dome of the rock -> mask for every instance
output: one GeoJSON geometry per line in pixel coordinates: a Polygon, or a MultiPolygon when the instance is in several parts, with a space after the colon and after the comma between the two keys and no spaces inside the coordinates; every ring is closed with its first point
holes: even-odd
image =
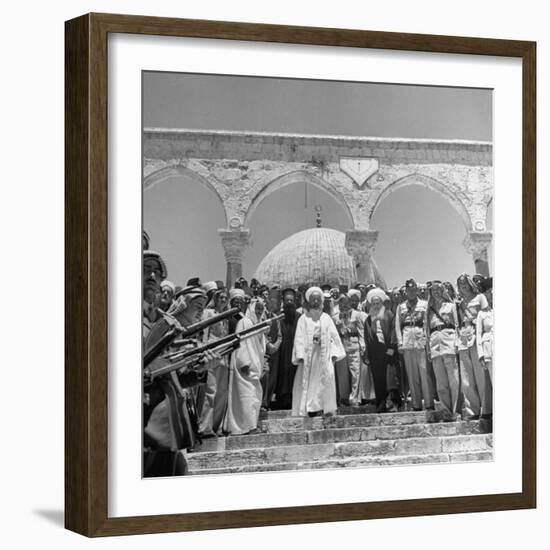
{"type": "MultiPolygon", "coordinates": [[[[285,239],[275,246],[264,258],[259,265],[254,276],[258,280],[270,286],[275,284],[292,287],[310,283],[317,284],[346,285],[350,287],[358,282],[356,270],[353,259],[348,254],[345,247],[345,233],[337,230],[326,228],[313,228],[298,232],[285,239]]],[[[373,283],[384,286],[384,281],[374,261],[373,259],[367,270],[369,280],[359,281],[363,283],[373,283]]]]}

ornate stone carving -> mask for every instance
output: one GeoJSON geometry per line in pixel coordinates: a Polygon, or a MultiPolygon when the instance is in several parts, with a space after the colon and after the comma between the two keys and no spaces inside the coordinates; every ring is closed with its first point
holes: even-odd
{"type": "Polygon", "coordinates": [[[234,230],[220,229],[219,228],[218,233],[220,235],[225,255],[226,262],[233,263],[242,264],[243,254],[247,247],[251,245],[250,235],[250,231],[247,227],[234,230]]]}
{"type": "Polygon", "coordinates": [[[356,259],[357,262],[361,263],[370,259],[374,251],[378,237],[378,231],[372,230],[351,230],[346,233],[345,247],[349,255],[356,259]]]}
{"type": "Polygon", "coordinates": [[[369,178],[379,170],[379,164],[378,159],[370,158],[340,158],[340,169],[346,174],[361,188],[369,178]]]}
{"type": "Polygon", "coordinates": [[[475,231],[471,231],[466,237],[463,243],[468,252],[472,254],[474,261],[481,260],[487,262],[488,258],[487,250],[492,242],[492,232],[484,231],[485,232],[475,231]]]}

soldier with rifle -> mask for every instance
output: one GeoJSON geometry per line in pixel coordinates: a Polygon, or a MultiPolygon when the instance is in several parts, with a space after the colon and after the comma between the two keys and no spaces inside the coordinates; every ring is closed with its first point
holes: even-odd
{"type": "MultiPolygon", "coordinates": [[[[182,450],[192,449],[195,444],[198,427],[190,388],[206,380],[206,369],[197,369],[177,368],[162,375],[158,371],[170,361],[166,360],[168,347],[175,344],[177,335],[182,334],[187,337],[179,344],[195,346],[189,338],[203,328],[199,322],[206,303],[206,295],[199,287],[189,287],[179,292],[169,311],[151,326],[144,343],[144,364],[147,375],[147,384],[144,398],[144,477],[153,477],[177,475],[185,475],[187,467],[182,450]],[[150,375],[151,371],[157,373],[154,377],[150,375]]],[[[201,358],[202,363],[214,360],[217,355],[213,352],[207,352],[201,358]]],[[[148,277],[147,286],[152,288],[154,278],[148,277]]]]}
{"type": "MultiPolygon", "coordinates": [[[[227,403],[228,384],[229,380],[228,357],[224,356],[215,364],[209,364],[206,384],[200,386],[198,390],[197,407],[199,415],[199,434],[202,439],[222,435],[222,425],[227,403]]],[[[225,289],[215,291],[212,297],[213,307],[205,309],[204,316],[205,320],[218,317],[227,312],[229,303],[228,294],[225,289]]],[[[234,313],[226,318],[210,325],[204,330],[203,343],[215,342],[228,335],[230,319],[234,317],[234,313]]],[[[236,307],[233,311],[237,313],[239,311],[236,307]]]]}

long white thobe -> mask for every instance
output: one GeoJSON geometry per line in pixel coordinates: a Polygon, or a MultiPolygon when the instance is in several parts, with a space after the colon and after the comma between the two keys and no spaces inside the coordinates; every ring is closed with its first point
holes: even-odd
{"type": "MultiPolygon", "coordinates": [[[[230,364],[230,373],[227,412],[224,424],[224,429],[233,435],[244,434],[257,427],[262,399],[262,388],[260,380],[262,372],[265,349],[261,350],[261,343],[265,337],[261,335],[248,338],[241,341],[239,348],[232,353],[230,364]],[[246,375],[241,370],[245,365],[250,368],[246,375]]],[[[254,323],[248,317],[244,317],[237,322],[236,333],[252,327],[254,323]]]]}
{"type": "Polygon", "coordinates": [[[298,366],[294,380],[292,402],[292,416],[306,416],[310,412],[322,411],[326,413],[332,413],[337,409],[334,362],[343,359],[346,354],[335,326],[329,314],[322,313],[318,321],[314,321],[309,314],[305,314],[300,317],[297,324],[292,357],[292,363],[298,366]]]}

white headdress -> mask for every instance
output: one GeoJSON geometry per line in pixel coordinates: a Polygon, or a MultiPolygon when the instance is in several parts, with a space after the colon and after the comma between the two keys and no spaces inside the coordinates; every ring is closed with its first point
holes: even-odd
{"type": "Polygon", "coordinates": [[[383,302],[389,299],[385,292],[382,289],[378,288],[374,288],[367,293],[366,299],[369,304],[371,303],[372,299],[377,297],[381,299],[383,302]]]}
{"type": "Polygon", "coordinates": [[[305,293],[305,298],[308,303],[310,298],[313,293],[317,293],[323,296],[323,292],[321,288],[316,286],[315,286],[308,288],[305,293]]]}

